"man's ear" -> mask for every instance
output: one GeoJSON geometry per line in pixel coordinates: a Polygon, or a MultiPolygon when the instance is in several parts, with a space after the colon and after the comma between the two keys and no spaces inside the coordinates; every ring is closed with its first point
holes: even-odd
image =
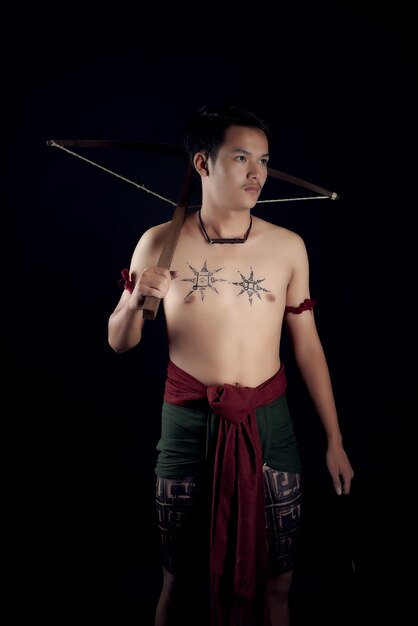
{"type": "Polygon", "coordinates": [[[208,158],[207,154],[199,152],[195,154],[193,161],[194,166],[199,175],[203,177],[204,176],[208,176],[209,172],[207,164],[208,162],[208,158]]]}

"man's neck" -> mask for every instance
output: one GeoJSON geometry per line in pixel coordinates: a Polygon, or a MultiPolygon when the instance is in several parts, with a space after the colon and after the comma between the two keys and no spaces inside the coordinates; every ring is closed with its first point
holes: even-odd
{"type": "Polygon", "coordinates": [[[222,211],[222,213],[218,212],[202,207],[197,213],[197,220],[200,228],[206,240],[210,243],[219,243],[223,242],[228,243],[244,243],[250,234],[252,225],[252,218],[249,210],[244,210],[238,213],[234,211],[228,212],[222,211]]]}

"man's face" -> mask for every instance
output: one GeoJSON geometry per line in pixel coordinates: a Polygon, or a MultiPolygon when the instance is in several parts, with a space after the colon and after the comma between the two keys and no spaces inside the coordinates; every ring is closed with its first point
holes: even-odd
{"type": "Polygon", "coordinates": [[[250,128],[239,126],[230,126],[225,133],[225,140],[220,149],[215,163],[209,160],[209,175],[207,179],[207,192],[213,202],[231,208],[250,209],[254,207],[259,197],[267,177],[268,143],[265,133],[257,128],[250,128]]]}

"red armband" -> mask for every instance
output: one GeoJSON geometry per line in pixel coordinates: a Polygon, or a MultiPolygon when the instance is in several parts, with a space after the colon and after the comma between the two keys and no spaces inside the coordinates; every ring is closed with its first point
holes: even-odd
{"type": "Polygon", "coordinates": [[[123,286],[123,288],[127,290],[128,290],[131,294],[134,288],[134,284],[130,277],[128,268],[124,268],[121,272],[122,277],[118,282],[119,285],[123,286]]]}
{"type": "Polygon", "coordinates": [[[290,313],[299,314],[307,310],[312,310],[313,308],[316,304],[316,300],[312,299],[305,299],[300,305],[296,307],[290,306],[286,306],[285,309],[285,314],[290,313]]]}

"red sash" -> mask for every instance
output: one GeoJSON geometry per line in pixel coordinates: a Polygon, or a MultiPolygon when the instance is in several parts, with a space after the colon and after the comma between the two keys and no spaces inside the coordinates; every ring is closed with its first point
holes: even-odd
{"type": "Polygon", "coordinates": [[[256,408],[271,403],[286,392],[286,379],[283,365],[275,375],[257,387],[240,387],[229,384],[207,387],[169,360],[164,399],[170,403],[182,406],[191,406],[198,400],[206,397],[214,413],[220,417],[214,467],[210,547],[210,567],[212,598],[212,624],[217,626],[252,625],[261,626],[270,622],[266,605],[267,557],[262,459],[262,453],[256,418],[256,408]]]}

